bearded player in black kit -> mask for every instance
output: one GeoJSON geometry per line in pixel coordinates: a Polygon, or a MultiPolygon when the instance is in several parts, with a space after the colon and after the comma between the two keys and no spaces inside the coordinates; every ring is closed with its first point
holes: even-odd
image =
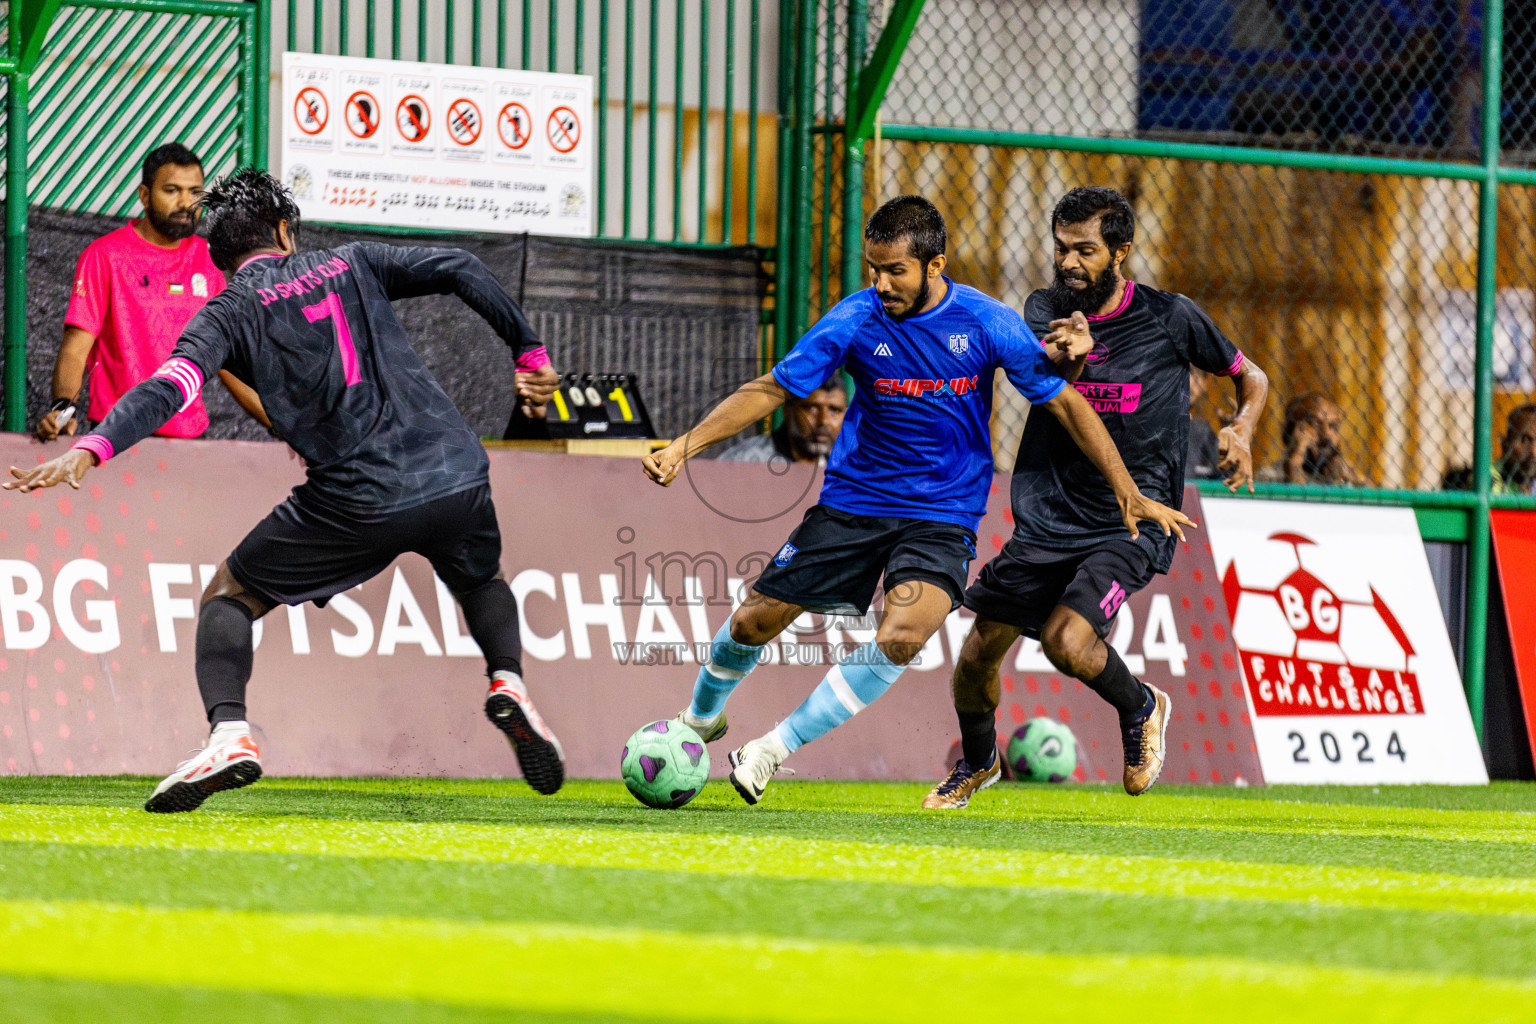
{"type": "Polygon", "coordinates": [[[261,777],[260,754],[246,722],[245,696],[253,661],[253,622],[279,604],[319,603],[371,578],[408,550],[425,555],[464,610],[468,629],[486,657],[490,682],[485,711],[510,740],[526,779],[539,793],[554,793],[565,779],[561,747],[530,701],[522,680],[517,604],[500,571],[501,542],[482,445],[414,351],[390,306],[392,299],[454,293],[492,326],[516,355],[515,387],[525,414],[537,415],[558,381],[544,348],[517,306],[480,261],[464,251],[354,242],[329,250],[298,253],[299,210],[288,190],[266,173],[247,168],[213,184],[203,194],[211,259],[228,277],[228,287],[190,320],[167,363],[123,397],[103,422],[62,456],[26,472],[13,467],[6,488],[25,491],[67,483],[76,488],[88,470],[143,439],[196,397],[206,379],[225,369],[260,394],[274,431],[305,460],[308,480],[255,527],[219,567],[202,598],[196,633],[196,676],[212,730],[207,745],[159,785],[145,805],[150,812],[193,811],[212,793],[248,785],[261,777]]]}
{"type": "MultiPolygon", "coordinates": [[[[961,652],[951,684],[964,754],[949,776],[924,799],[923,807],[958,809],[1000,776],[995,727],[1000,663],[1021,633],[1040,641],[1047,657],[1060,672],[1085,683],[1117,709],[1124,748],[1124,788],[1134,796],[1148,790],[1162,769],[1171,704],[1167,694],[1136,679],[1105,639],[1123,601],[1171,566],[1175,539],[1153,523],[1127,539],[1114,496],[1050,417],[1030,412],[1011,479],[1015,533],[967,591],[963,604],[978,614],[961,652]]],[[[1192,300],[1128,280],[1119,274],[1134,237],[1134,215],[1127,201],[1114,189],[1086,186],[1067,192],[1053,213],[1056,277],[1052,286],[1029,295],[1024,317],[1039,338],[1051,331],[1051,322],[1085,310],[1092,325],[1092,348],[1052,353],[1060,371],[1097,409],[1135,483],[1147,497],[1176,509],[1182,503],[1189,424],[1189,367],[1234,379],[1239,406],[1236,418],[1219,433],[1220,469],[1230,490],[1252,485],[1251,439],[1269,389],[1264,372],[1238,350],[1192,300]]]]}

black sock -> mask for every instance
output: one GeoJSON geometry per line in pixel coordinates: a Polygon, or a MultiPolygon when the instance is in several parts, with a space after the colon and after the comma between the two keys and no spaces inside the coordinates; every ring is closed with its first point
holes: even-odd
{"type": "Polygon", "coordinates": [[[957,715],[960,727],[962,752],[965,760],[972,768],[983,768],[988,765],[996,749],[995,714],[991,712],[972,712],[958,711],[957,715]]]}
{"type": "Polygon", "coordinates": [[[211,726],[227,721],[241,721],[246,719],[245,696],[253,665],[253,615],[248,606],[236,599],[219,597],[202,604],[198,618],[195,647],[195,672],[207,715],[211,726]]]}
{"type": "Polygon", "coordinates": [[[1116,709],[1124,723],[1144,712],[1152,699],[1151,692],[1132,675],[1114,648],[1106,644],[1107,656],[1105,667],[1098,676],[1085,682],[1116,709]]]}
{"type": "Polygon", "coordinates": [[[521,675],[521,650],[518,606],[508,584],[503,579],[493,579],[474,589],[455,595],[463,608],[467,627],[486,659],[489,674],[499,671],[509,671],[521,675]]]}

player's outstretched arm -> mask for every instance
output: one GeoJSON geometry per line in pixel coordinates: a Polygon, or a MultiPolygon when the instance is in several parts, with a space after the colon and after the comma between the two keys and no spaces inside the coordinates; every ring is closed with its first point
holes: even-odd
{"type": "Polygon", "coordinates": [[[656,483],[667,486],[674,480],[683,463],[709,446],[734,435],[750,425],[770,415],[786,401],[789,392],[769,373],[743,385],[708,414],[698,425],[660,450],[642,457],[643,471],[656,483]]]}
{"type": "Polygon", "coordinates": [[[24,492],[66,483],[77,490],[86,472],[96,464],[96,457],[90,452],[83,449],[70,449],[63,454],[31,469],[25,471],[13,466],[9,469],[12,480],[5,481],[0,487],[7,490],[19,490],[24,492]]]}
{"type": "Polygon", "coordinates": [[[1219,470],[1229,490],[1235,493],[1246,485],[1251,494],[1254,490],[1253,483],[1252,439],[1267,400],[1268,390],[1267,374],[1250,359],[1245,359],[1242,370],[1234,379],[1238,408],[1233,420],[1218,433],[1219,470]]]}
{"type": "Polygon", "coordinates": [[[1078,446],[1100,471],[1111,485],[1121,509],[1122,519],[1133,539],[1139,537],[1138,523],[1143,520],[1154,522],[1184,541],[1182,526],[1195,527],[1195,523],[1180,512],[1145,497],[1130,476],[1101,419],[1083,397],[1073,387],[1063,387],[1059,393],[1044,404],[1061,423],[1078,446]]]}

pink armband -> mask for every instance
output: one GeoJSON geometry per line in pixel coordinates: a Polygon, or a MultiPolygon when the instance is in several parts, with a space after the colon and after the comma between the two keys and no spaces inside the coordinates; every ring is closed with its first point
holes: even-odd
{"type": "Polygon", "coordinates": [[[98,434],[87,434],[76,441],[70,448],[85,450],[95,455],[99,463],[104,463],[112,458],[115,453],[114,447],[105,436],[98,434]]]}
{"type": "Polygon", "coordinates": [[[516,371],[525,373],[536,371],[551,364],[546,347],[542,346],[522,352],[516,357],[516,371]]]}

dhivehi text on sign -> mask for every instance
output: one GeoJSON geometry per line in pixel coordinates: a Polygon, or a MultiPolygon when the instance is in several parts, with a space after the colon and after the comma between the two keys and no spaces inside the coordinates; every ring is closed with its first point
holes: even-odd
{"type": "Polygon", "coordinates": [[[583,236],[594,235],[591,141],[586,126],[593,116],[591,76],[291,53],[283,54],[284,123],[281,173],[308,219],[329,222],[583,236]]]}

